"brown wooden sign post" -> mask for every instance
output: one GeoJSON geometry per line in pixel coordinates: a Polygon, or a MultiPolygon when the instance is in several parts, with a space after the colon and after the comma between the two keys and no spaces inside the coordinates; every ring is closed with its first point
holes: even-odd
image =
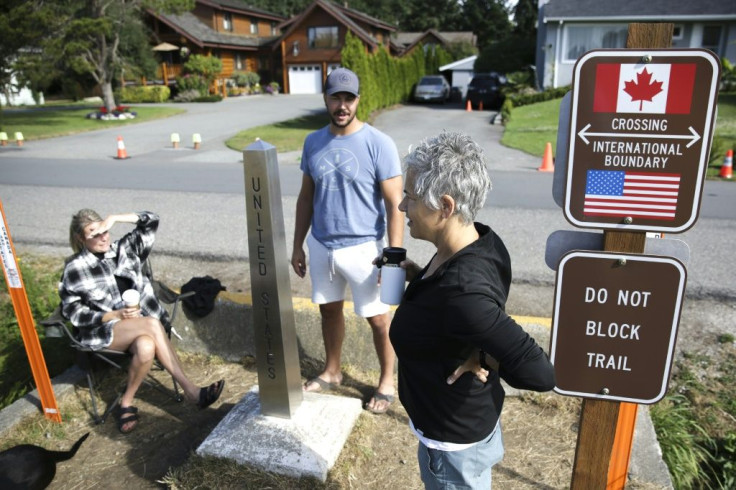
{"type": "MultiPolygon", "coordinates": [[[[629,452],[633,435],[633,425],[624,432],[617,434],[617,425],[622,403],[583,398],[577,445],[571,484],[571,490],[584,490],[610,488],[623,488],[626,480],[625,473],[622,481],[619,475],[609,475],[609,468],[617,464],[611,465],[611,458],[614,453],[614,441],[619,445],[624,445],[629,452]]],[[[626,48],[670,48],[674,24],[630,24],[626,48]]],[[[643,253],[646,239],[646,231],[625,231],[605,230],[604,235],[604,250],[615,252],[643,253]]],[[[624,410],[636,411],[636,404],[625,404],[624,410]]],[[[625,461],[628,463],[628,452],[625,461]]]]}

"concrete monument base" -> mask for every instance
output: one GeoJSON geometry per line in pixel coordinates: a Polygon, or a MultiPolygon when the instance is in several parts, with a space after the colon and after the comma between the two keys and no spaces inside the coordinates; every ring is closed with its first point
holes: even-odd
{"type": "Polygon", "coordinates": [[[291,419],[262,416],[258,387],[255,387],[240,400],[197,449],[197,455],[232,459],[241,464],[249,464],[270,472],[297,477],[312,476],[326,482],[327,474],[336,461],[362,409],[360,399],[304,392],[304,399],[291,419]]]}

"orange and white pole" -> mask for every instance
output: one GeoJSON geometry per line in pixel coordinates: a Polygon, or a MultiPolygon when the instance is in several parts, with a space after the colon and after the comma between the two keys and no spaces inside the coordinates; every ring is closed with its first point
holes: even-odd
{"type": "Polygon", "coordinates": [[[45,417],[56,422],[61,422],[61,418],[41,348],[21,274],[16,259],[15,251],[7,224],[3,207],[0,201],[0,214],[2,214],[2,221],[0,231],[0,252],[4,274],[21,333],[33,376],[40,398],[45,417]]]}

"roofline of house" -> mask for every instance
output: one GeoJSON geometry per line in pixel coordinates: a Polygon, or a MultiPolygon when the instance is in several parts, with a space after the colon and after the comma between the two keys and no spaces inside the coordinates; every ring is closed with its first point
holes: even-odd
{"type": "Polygon", "coordinates": [[[437,71],[443,71],[454,68],[454,67],[468,62],[468,61],[477,59],[478,55],[473,55],[468,57],[467,57],[439,67],[437,71]]]}
{"type": "Polygon", "coordinates": [[[276,50],[293,31],[302,19],[306,18],[318,6],[324,9],[345,25],[352,32],[364,42],[373,48],[377,47],[376,41],[369,36],[346,14],[339,11],[337,12],[333,9],[337,6],[323,0],[316,0],[304,11],[300,15],[288,20],[293,20],[287,30],[282,33],[277,42],[272,46],[272,50],[276,50]]]}
{"type": "MultiPolygon", "coordinates": [[[[225,48],[228,49],[243,51],[247,51],[251,52],[254,51],[258,51],[259,48],[265,46],[251,46],[233,45],[229,44],[206,41],[202,43],[202,47],[207,47],[221,49],[225,48]]],[[[270,47],[269,45],[265,47],[270,47]]]]}
{"type": "Polygon", "coordinates": [[[243,51],[256,51],[262,48],[269,48],[271,43],[274,43],[280,38],[276,37],[272,37],[267,41],[254,46],[247,46],[203,40],[196,37],[176,23],[171,21],[163,15],[158,15],[149,9],[147,9],[149,13],[155,17],[161,22],[173,29],[174,31],[183,36],[196,45],[201,48],[207,47],[220,49],[224,48],[243,51]]]}
{"type": "Polygon", "coordinates": [[[544,23],[553,22],[579,22],[624,21],[628,22],[647,21],[651,22],[655,21],[659,23],[663,22],[700,21],[731,21],[736,20],[736,15],[669,15],[665,17],[653,15],[621,15],[619,16],[605,16],[547,17],[542,18],[544,23]]]}
{"type": "Polygon", "coordinates": [[[394,25],[384,21],[376,18],[364,13],[351,8],[342,6],[334,2],[332,2],[334,6],[342,10],[344,14],[350,17],[354,17],[359,18],[364,21],[389,31],[397,31],[397,27],[394,25]]]}
{"type": "Polygon", "coordinates": [[[447,44],[447,40],[442,36],[434,29],[428,29],[420,34],[414,41],[404,48],[402,52],[408,52],[414,49],[418,45],[430,34],[434,36],[441,42],[444,44],[447,44]]]}
{"type": "Polygon", "coordinates": [[[161,22],[173,29],[176,32],[182,35],[195,44],[200,47],[204,47],[204,42],[198,39],[180,26],[176,23],[171,21],[164,15],[157,14],[156,12],[151,9],[146,9],[149,13],[161,22]]]}
{"type": "Polygon", "coordinates": [[[254,14],[269,18],[269,19],[280,22],[284,21],[284,17],[274,13],[258,9],[252,7],[246,8],[240,8],[233,6],[228,6],[220,4],[219,3],[207,0],[196,0],[200,3],[211,7],[215,7],[221,10],[239,13],[254,14]]]}

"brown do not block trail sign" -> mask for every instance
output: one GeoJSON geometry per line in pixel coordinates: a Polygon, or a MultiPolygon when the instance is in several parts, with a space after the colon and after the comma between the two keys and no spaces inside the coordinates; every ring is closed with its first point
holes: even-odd
{"type": "Polygon", "coordinates": [[[634,254],[576,251],[566,255],[560,262],[556,286],[550,358],[555,367],[557,384],[554,391],[564,395],[647,404],[655,403],[665,395],[674,351],[686,279],[685,267],[678,260],[668,257],[634,254]]]}
{"type": "Polygon", "coordinates": [[[681,232],[691,227],[697,219],[714,125],[720,67],[719,59],[711,51],[696,49],[621,49],[589,51],[577,61],[574,71],[565,202],[563,208],[566,217],[574,226],[624,230],[681,232]]]}

